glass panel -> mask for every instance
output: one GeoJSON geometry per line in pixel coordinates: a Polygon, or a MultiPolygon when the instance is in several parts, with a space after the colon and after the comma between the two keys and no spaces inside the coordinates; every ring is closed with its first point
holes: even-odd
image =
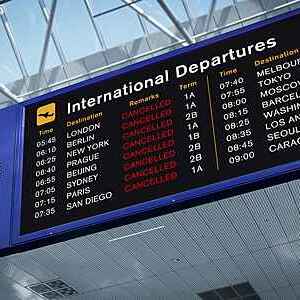
{"type": "MultiPolygon", "coordinates": [[[[176,17],[177,19],[189,33],[189,34],[193,34],[192,27],[186,11],[183,5],[182,0],[165,0],[166,3],[176,17]]],[[[181,36],[180,34],[177,35],[181,36]]]]}
{"type": "MultiPolygon", "coordinates": [[[[168,45],[173,41],[167,35],[140,16],[146,26],[146,32],[151,35],[146,37],[136,12],[130,7],[124,7],[94,19],[103,36],[107,48],[115,48],[110,51],[109,61],[114,62],[149,51],[149,44],[152,50],[159,47],[166,47],[165,51],[169,51],[168,45]]],[[[68,62],[73,62],[86,56],[86,63],[93,57],[91,68],[100,67],[106,64],[103,54],[95,54],[102,50],[83,0],[58,0],[57,8],[54,23],[54,29],[68,62]]],[[[16,43],[19,48],[29,75],[33,75],[38,73],[47,28],[47,24],[41,10],[38,0],[19,1],[15,0],[5,4],[6,12],[16,43]]],[[[236,20],[240,17],[244,18],[260,12],[265,9],[271,9],[292,0],[236,0],[237,11],[233,5],[233,0],[216,0],[216,5],[209,29],[213,29],[216,22],[220,28],[219,33],[223,32],[221,27],[236,20]]],[[[193,20],[193,27],[196,33],[202,32],[206,23],[207,17],[199,18],[208,14],[212,0],[165,0],[179,21],[183,23],[189,21],[183,2],[185,3],[193,20]]],[[[21,73],[3,26],[0,21],[0,83],[9,83],[21,78],[21,73]]],[[[144,10],[146,14],[152,17],[159,23],[173,32],[176,32],[173,24],[156,0],[142,0],[134,4],[144,10]]],[[[101,13],[124,5],[123,0],[89,0],[94,14],[101,13]]],[[[54,42],[50,40],[45,69],[51,69],[61,64],[54,42]]],[[[52,83],[63,78],[64,74],[59,67],[46,73],[46,77],[52,83]]],[[[73,75],[86,71],[73,64],[66,69],[73,75]]],[[[54,0],[44,0],[49,11],[54,0]]],[[[38,84],[38,75],[30,81],[30,86],[34,86],[31,82],[38,84]]],[[[41,82],[46,78],[40,75],[41,82]]],[[[290,8],[275,12],[280,13],[290,8]]],[[[268,18],[275,13],[268,13],[268,18]]]]}
{"type": "Polygon", "coordinates": [[[206,0],[202,1],[198,0],[183,0],[187,2],[189,7],[190,7],[191,14],[193,18],[193,26],[195,34],[199,34],[204,32],[205,31],[212,29],[215,27],[215,23],[213,18],[211,18],[209,24],[208,23],[208,16],[210,9],[212,0],[206,0]]]}
{"type": "MultiPolygon", "coordinates": [[[[234,6],[232,0],[217,0],[216,3],[214,14],[213,13],[214,17],[217,27],[222,27],[228,24],[238,20],[240,19],[234,6]]],[[[232,27],[230,30],[236,29],[232,27]]]]}
{"type": "MultiPolygon", "coordinates": [[[[146,1],[142,1],[142,2],[137,4],[139,7],[143,9],[146,14],[152,17],[157,21],[163,26],[167,28],[174,26],[172,22],[171,22],[169,18],[161,8],[159,4],[154,0],[148,1],[150,0],[146,1]]],[[[145,21],[148,31],[150,34],[154,32],[160,31],[160,30],[147,21],[145,21]]],[[[169,2],[173,2],[173,0],[172,1],[169,2]]]]}
{"type": "Polygon", "coordinates": [[[231,0],[218,0],[216,1],[216,5],[215,9],[217,10],[222,9],[226,7],[229,7],[233,5],[233,1],[231,0]]]}
{"type": "Polygon", "coordinates": [[[267,11],[268,10],[269,10],[276,7],[286,3],[288,2],[285,0],[262,0],[263,4],[267,11]]]}
{"type": "Polygon", "coordinates": [[[200,16],[207,15],[209,11],[211,0],[184,0],[187,4],[190,9],[191,14],[193,18],[199,17],[200,16]]]}
{"type": "Polygon", "coordinates": [[[113,9],[122,5],[124,5],[124,3],[122,1],[118,0],[100,1],[98,0],[90,0],[90,1],[94,15],[100,13],[102,13],[108,10],[113,9]]]}
{"type": "Polygon", "coordinates": [[[106,46],[109,48],[115,47],[143,36],[143,31],[137,16],[135,12],[131,8],[127,7],[101,16],[95,19],[97,25],[103,34],[106,46]]]}
{"type": "Polygon", "coordinates": [[[0,83],[4,83],[3,84],[11,82],[21,78],[22,76],[11,46],[4,30],[2,23],[0,23],[0,62],[1,60],[0,69],[0,83]]]}
{"type": "MultiPolygon", "coordinates": [[[[67,61],[72,61],[87,56],[100,50],[100,45],[98,41],[86,8],[83,1],[65,0],[61,1],[58,1],[56,11],[54,22],[54,27],[60,40],[61,44],[66,56],[67,61]]],[[[51,8],[52,0],[47,0],[46,2],[49,9],[51,8]]]]}
{"type": "Polygon", "coordinates": [[[237,6],[240,16],[243,18],[259,13],[263,11],[263,5],[261,0],[238,0],[237,2],[237,6]]]}
{"type": "Polygon", "coordinates": [[[148,41],[147,42],[146,38],[138,38],[140,39],[136,39],[132,42],[127,43],[126,46],[127,51],[130,57],[133,57],[149,51],[150,49],[148,41]]]}
{"type": "MultiPolygon", "coordinates": [[[[46,29],[46,23],[37,0],[28,0],[26,1],[10,1],[5,5],[8,19],[11,25],[14,36],[23,58],[27,70],[30,75],[38,73],[45,37],[46,29]]],[[[46,68],[50,68],[60,64],[60,61],[56,53],[50,43],[50,48],[48,52],[46,68]]]]}
{"type": "Polygon", "coordinates": [[[165,0],[166,3],[176,17],[180,22],[184,22],[188,21],[188,17],[185,10],[181,0],[165,0]]]}

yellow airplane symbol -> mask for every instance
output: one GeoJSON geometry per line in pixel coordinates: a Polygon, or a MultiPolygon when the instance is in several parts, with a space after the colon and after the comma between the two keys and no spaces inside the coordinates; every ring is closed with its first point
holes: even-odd
{"type": "Polygon", "coordinates": [[[50,123],[55,121],[56,117],[56,105],[55,103],[51,103],[49,104],[48,104],[38,108],[37,111],[37,126],[39,126],[50,123]]]}

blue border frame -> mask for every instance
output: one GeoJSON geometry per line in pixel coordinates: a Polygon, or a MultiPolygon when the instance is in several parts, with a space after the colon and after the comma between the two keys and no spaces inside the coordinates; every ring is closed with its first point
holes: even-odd
{"type": "MultiPolygon", "coordinates": [[[[199,49],[223,40],[240,35],[289,18],[300,14],[300,9],[298,9],[247,26],[206,40],[193,45],[178,49],[154,58],[102,75],[49,93],[32,99],[24,103],[19,106],[19,115],[22,121],[19,124],[18,132],[20,141],[17,159],[17,169],[16,184],[13,213],[14,225],[12,228],[12,244],[16,245],[44,238],[52,237],[56,234],[63,234],[89,226],[115,221],[128,216],[132,216],[159,208],[171,205],[175,203],[179,203],[213,194],[231,188],[253,183],[259,182],[280,176],[289,173],[300,170],[300,160],[295,162],[274,167],[242,176],[224,181],[208,185],[200,188],[196,188],[183,192],[124,208],[80,220],[74,221],[48,229],[38,231],[30,234],[20,235],[21,210],[22,184],[22,171],[24,136],[24,114],[26,107],[38,102],[47,100],[59,95],[96,83],[112,78],[118,75],[123,75],[146,66],[149,66],[184,53],[199,49]]],[[[198,203],[201,204],[201,198],[198,203]]]]}
{"type": "Polygon", "coordinates": [[[16,160],[16,154],[15,150],[18,143],[16,133],[17,135],[17,127],[18,121],[17,116],[18,106],[13,106],[9,108],[4,110],[0,110],[0,146],[1,144],[0,153],[0,162],[3,163],[3,168],[4,172],[0,174],[0,250],[9,247],[10,243],[11,234],[12,209],[14,186],[15,168],[14,163],[16,160]]]}

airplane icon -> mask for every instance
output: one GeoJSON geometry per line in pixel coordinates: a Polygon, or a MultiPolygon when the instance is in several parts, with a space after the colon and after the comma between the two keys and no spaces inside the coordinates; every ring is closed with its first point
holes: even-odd
{"type": "Polygon", "coordinates": [[[54,116],[54,113],[51,113],[51,114],[48,112],[44,113],[41,113],[37,116],[45,117],[43,118],[48,118],[54,116]]]}
{"type": "Polygon", "coordinates": [[[56,105],[53,101],[52,103],[50,103],[40,107],[38,107],[36,117],[37,126],[39,126],[50,123],[54,122],[56,119],[56,105]]]}

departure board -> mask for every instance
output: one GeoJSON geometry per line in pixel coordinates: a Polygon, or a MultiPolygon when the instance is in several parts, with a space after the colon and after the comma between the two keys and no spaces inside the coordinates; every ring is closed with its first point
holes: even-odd
{"type": "Polygon", "coordinates": [[[104,80],[100,78],[83,86],[79,86],[42,101],[27,105],[25,111],[22,203],[21,208],[21,234],[30,233],[139,204],[192,189],[209,185],[287,163],[299,160],[300,140],[300,39],[296,38],[299,34],[300,18],[297,14],[288,19],[245,32],[202,47],[197,45],[171,56],[116,75],[104,80]]]}

